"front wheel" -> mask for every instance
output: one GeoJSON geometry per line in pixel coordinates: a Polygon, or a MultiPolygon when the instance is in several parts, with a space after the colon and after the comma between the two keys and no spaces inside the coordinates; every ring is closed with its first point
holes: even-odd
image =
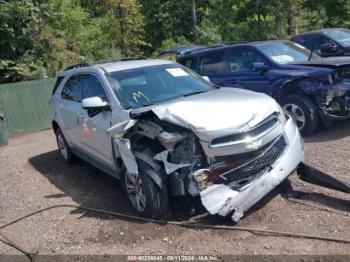
{"type": "MultiPolygon", "coordinates": [[[[132,174],[128,172],[124,169],[123,175],[121,179],[124,190],[127,195],[129,200],[133,207],[139,214],[139,215],[144,217],[155,218],[167,212],[168,208],[168,194],[167,189],[165,184],[162,189],[147,175],[147,168],[150,172],[151,167],[147,166],[145,170],[140,168],[140,165],[138,174],[132,174]]],[[[145,164],[141,166],[145,169],[145,164]]]]}
{"type": "Polygon", "coordinates": [[[311,100],[305,96],[301,95],[291,95],[282,99],[281,104],[283,108],[294,120],[300,132],[303,136],[307,136],[314,132],[318,125],[319,119],[317,111],[317,108],[311,100]]]}

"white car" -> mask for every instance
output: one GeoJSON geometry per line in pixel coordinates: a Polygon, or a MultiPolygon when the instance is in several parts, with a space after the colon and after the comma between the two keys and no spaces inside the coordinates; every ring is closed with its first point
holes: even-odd
{"type": "Polygon", "coordinates": [[[65,162],[71,163],[76,155],[120,180],[132,205],[141,216],[156,217],[168,212],[169,195],[200,197],[203,205],[210,213],[225,216],[231,213],[233,221],[238,221],[245,212],[296,170],[304,160],[303,141],[294,122],[273,99],[266,95],[245,90],[230,88],[222,88],[215,86],[181,65],[167,61],[138,58],[92,64],[82,64],[69,67],[59,75],[50,103],[52,110],[52,125],[57,137],[59,151],[65,162]]]}

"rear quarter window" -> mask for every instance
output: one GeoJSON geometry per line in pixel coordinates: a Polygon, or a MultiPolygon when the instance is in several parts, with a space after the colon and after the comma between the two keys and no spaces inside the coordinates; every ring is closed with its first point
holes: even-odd
{"type": "Polygon", "coordinates": [[[64,78],[63,76],[59,76],[57,79],[53,88],[52,95],[54,95],[54,94],[64,78]]]}
{"type": "Polygon", "coordinates": [[[183,65],[186,66],[186,67],[191,69],[193,65],[193,59],[191,58],[187,58],[181,61],[182,66],[183,65]]]}

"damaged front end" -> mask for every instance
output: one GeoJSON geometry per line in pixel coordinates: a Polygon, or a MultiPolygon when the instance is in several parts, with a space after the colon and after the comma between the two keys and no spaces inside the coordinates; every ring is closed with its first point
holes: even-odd
{"type": "Polygon", "coordinates": [[[313,77],[304,77],[294,80],[294,84],[300,88],[305,94],[313,97],[318,107],[319,113],[320,116],[325,123],[330,123],[334,121],[350,118],[350,67],[349,65],[332,68],[329,73],[321,76],[313,77]]]}
{"type": "MultiPolygon", "coordinates": [[[[297,169],[298,165],[304,161],[303,156],[303,143],[298,131],[292,120],[288,119],[281,121],[273,115],[248,131],[232,136],[229,143],[222,143],[221,151],[227,152],[228,147],[232,147],[241,148],[241,152],[232,155],[214,156],[215,162],[205,169],[199,169],[193,172],[193,178],[196,183],[203,204],[210,213],[225,216],[232,212],[232,220],[236,222],[243,216],[245,211],[249,209],[297,169]]],[[[215,152],[220,154],[220,146],[215,148],[215,152]]],[[[227,138],[222,138],[220,142],[224,142],[227,138]]],[[[209,147],[214,147],[212,143],[209,147]]]]}
{"type": "Polygon", "coordinates": [[[189,195],[200,197],[203,205],[210,213],[225,216],[232,213],[232,220],[237,221],[243,216],[245,212],[261,199],[293,172],[303,160],[303,143],[296,126],[292,120],[284,115],[283,110],[276,105],[272,108],[278,108],[262,120],[255,116],[248,118],[248,122],[235,130],[222,132],[210,132],[202,126],[194,126],[172,113],[171,107],[161,109],[157,108],[133,115],[133,121],[118,127],[113,127],[108,131],[114,138],[115,151],[119,152],[121,158],[128,172],[135,173],[139,172],[139,163],[144,162],[154,170],[148,173],[159,187],[167,186],[172,195],[181,196],[189,195]]]}
{"type": "Polygon", "coordinates": [[[324,100],[321,101],[321,116],[325,119],[323,120],[333,121],[346,119],[350,117],[350,67],[346,66],[335,69],[333,73],[329,75],[328,84],[329,82],[330,87],[324,100]]]}

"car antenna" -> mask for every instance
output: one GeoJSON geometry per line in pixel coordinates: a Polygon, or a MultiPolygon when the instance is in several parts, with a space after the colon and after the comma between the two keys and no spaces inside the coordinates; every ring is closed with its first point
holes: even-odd
{"type": "Polygon", "coordinates": [[[310,57],[309,55],[308,61],[310,61],[313,55],[314,49],[314,45],[313,43],[311,50],[310,57]]]}

